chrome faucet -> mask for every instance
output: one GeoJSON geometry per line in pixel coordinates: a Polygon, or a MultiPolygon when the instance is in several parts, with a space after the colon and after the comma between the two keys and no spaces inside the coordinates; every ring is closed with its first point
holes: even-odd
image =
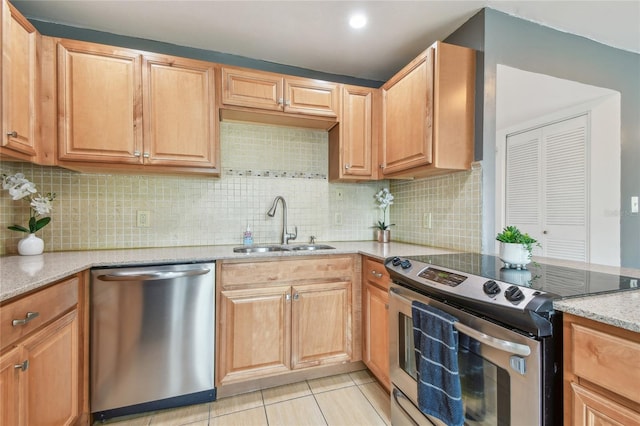
{"type": "Polygon", "coordinates": [[[297,226],[294,226],[296,232],[292,233],[287,233],[287,207],[285,199],[281,196],[277,196],[274,200],[272,205],[267,214],[268,216],[273,217],[275,216],[278,201],[281,201],[283,208],[282,207],[283,213],[282,215],[283,219],[283,227],[282,231],[281,244],[288,244],[288,240],[295,240],[297,236],[297,226]]]}

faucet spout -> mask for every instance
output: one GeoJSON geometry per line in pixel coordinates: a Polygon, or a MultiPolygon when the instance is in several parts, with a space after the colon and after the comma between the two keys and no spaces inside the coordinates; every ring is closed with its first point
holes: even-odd
{"type": "Polygon", "coordinates": [[[277,209],[278,201],[281,201],[283,214],[282,215],[283,220],[282,223],[282,229],[281,244],[288,244],[288,240],[294,240],[297,236],[297,227],[296,225],[294,233],[287,233],[287,206],[284,197],[280,196],[276,196],[274,200],[270,209],[268,210],[267,215],[270,217],[274,217],[277,209]]]}

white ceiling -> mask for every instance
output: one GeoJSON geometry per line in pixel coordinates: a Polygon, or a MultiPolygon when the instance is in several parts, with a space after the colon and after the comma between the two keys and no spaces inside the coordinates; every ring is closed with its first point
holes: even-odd
{"type": "Polygon", "coordinates": [[[483,7],[488,7],[563,31],[580,35],[617,48],[640,53],[640,0],[606,1],[579,0],[567,1],[471,1],[451,0],[377,1],[373,0],[353,1],[252,1],[106,0],[14,0],[13,4],[28,18],[225,53],[336,74],[381,81],[385,81],[434,41],[444,39],[483,7]],[[348,16],[357,10],[368,15],[368,25],[362,30],[353,30],[348,25],[348,16]]]}

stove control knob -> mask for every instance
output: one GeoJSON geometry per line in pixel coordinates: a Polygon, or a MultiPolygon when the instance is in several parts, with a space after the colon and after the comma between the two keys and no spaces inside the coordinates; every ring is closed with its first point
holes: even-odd
{"type": "Polygon", "coordinates": [[[509,301],[516,304],[522,300],[523,298],[524,300],[524,295],[520,288],[516,286],[509,286],[505,291],[505,298],[509,301]]]}
{"type": "Polygon", "coordinates": [[[400,263],[400,265],[403,269],[407,269],[411,267],[412,266],[410,261],[406,259],[400,263]]]}
{"type": "Polygon", "coordinates": [[[494,296],[500,293],[501,290],[499,285],[493,280],[487,280],[483,285],[483,290],[486,294],[490,296],[494,296]]]}
{"type": "Polygon", "coordinates": [[[392,260],[392,264],[393,266],[397,266],[401,263],[401,259],[398,257],[394,257],[392,260]]]}

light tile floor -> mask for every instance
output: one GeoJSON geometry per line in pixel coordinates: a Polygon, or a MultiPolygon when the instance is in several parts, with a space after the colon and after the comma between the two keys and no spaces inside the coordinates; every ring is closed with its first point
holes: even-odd
{"type": "Polygon", "coordinates": [[[390,425],[390,397],[366,369],[357,372],[316,379],[220,399],[215,402],[121,418],[112,419],[103,424],[121,426],[180,426],[184,425],[195,426],[293,426],[316,425],[341,426],[363,426],[390,425]]]}

